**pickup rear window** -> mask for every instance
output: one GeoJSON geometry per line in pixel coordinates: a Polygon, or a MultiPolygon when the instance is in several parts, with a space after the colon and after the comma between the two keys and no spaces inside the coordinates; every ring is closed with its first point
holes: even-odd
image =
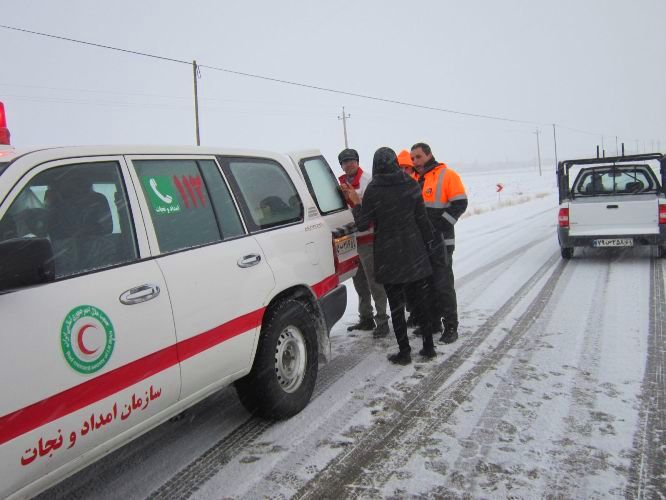
{"type": "Polygon", "coordinates": [[[578,196],[601,196],[615,194],[629,194],[656,193],[659,186],[658,182],[649,166],[645,165],[627,165],[610,169],[609,167],[586,169],[581,170],[574,184],[573,192],[578,196]]]}

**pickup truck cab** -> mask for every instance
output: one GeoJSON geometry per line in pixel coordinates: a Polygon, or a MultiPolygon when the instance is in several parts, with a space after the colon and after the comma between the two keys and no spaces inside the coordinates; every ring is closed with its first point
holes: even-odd
{"type": "Polygon", "coordinates": [[[24,151],[0,147],[0,318],[2,342],[0,361],[0,498],[24,498],[38,493],[232,382],[244,406],[268,418],[288,418],[308,404],[316,381],[319,358],[329,355],[329,330],[344,315],[347,289],[340,283],[353,275],[358,265],[353,218],[337,186],[337,179],[318,150],[284,155],[265,151],[194,147],[126,146],[87,146],[24,151]]]}
{"type": "Polygon", "coordinates": [[[558,237],[562,257],[567,259],[573,256],[575,247],[592,247],[597,248],[630,247],[637,245],[654,245],[660,258],[666,254],[666,199],[664,193],[664,176],[666,172],[666,160],[663,154],[646,154],[619,157],[570,160],[559,163],[557,172],[559,192],[558,237]],[[571,183],[572,171],[578,172],[571,183]]]}

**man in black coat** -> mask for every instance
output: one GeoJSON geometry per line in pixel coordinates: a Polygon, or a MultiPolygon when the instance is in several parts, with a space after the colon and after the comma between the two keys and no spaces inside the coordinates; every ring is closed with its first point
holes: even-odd
{"type": "Polygon", "coordinates": [[[399,353],[388,356],[391,362],[401,364],[411,363],[411,349],[407,335],[405,316],[405,296],[414,297],[413,303],[420,308],[418,316],[422,322],[423,342],[422,357],[431,358],[436,356],[432,338],[433,332],[432,312],[436,310],[433,301],[433,294],[429,290],[428,278],[432,273],[428,249],[434,245],[433,233],[418,184],[399,168],[395,151],[385,147],[377,150],[374,156],[372,180],[366,189],[362,202],[353,190],[343,189],[347,198],[354,206],[352,210],[358,229],[362,231],[373,225],[375,233],[374,243],[375,281],[384,285],[388,299],[393,327],[399,347],[399,353]]]}

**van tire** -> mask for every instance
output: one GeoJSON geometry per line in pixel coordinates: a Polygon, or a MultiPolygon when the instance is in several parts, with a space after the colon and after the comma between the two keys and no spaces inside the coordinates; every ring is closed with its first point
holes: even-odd
{"type": "Polygon", "coordinates": [[[281,420],[288,418],[300,412],[309,402],[316,382],[318,366],[318,349],[315,320],[309,312],[305,304],[297,300],[287,299],[272,307],[266,315],[252,370],[247,376],[237,381],[235,385],[240,401],[247,410],[265,418],[281,420]]]}
{"type": "Polygon", "coordinates": [[[570,259],[573,257],[574,253],[574,248],[572,247],[561,247],[561,255],[563,259],[570,259]]]}

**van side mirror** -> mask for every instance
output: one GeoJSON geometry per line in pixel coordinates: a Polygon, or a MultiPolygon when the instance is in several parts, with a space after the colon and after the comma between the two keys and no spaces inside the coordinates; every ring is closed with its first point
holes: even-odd
{"type": "Polygon", "coordinates": [[[47,238],[15,238],[0,242],[0,293],[15,289],[55,281],[55,265],[51,243],[47,238]]]}

